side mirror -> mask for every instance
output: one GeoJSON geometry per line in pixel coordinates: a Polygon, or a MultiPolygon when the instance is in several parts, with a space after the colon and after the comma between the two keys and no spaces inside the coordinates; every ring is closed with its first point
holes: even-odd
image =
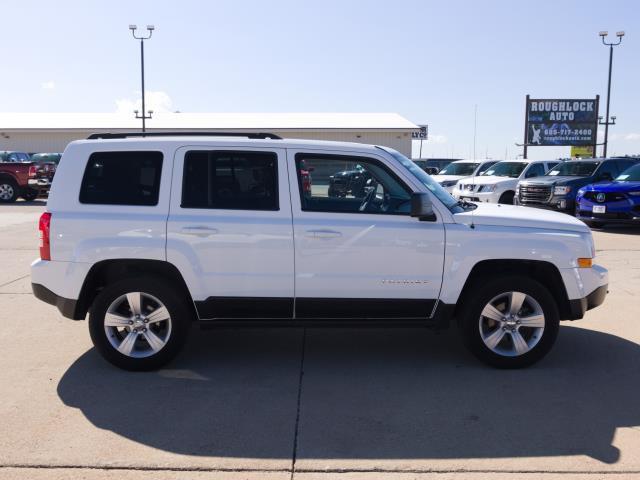
{"type": "Polygon", "coordinates": [[[439,171],[440,170],[436,167],[425,167],[425,172],[430,175],[437,175],[439,171]]]}
{"type": "Polygon", "coordinates": [[[411,211],[410,215],[413,217],[417,217],[420,221],[436,221],[436,216],[434,212],[432,202],[429,194],[425,193],[413,193],[411,197],[411,211]]]}

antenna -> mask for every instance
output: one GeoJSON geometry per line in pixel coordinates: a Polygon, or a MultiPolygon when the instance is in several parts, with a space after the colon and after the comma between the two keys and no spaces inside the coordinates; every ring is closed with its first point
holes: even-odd
{"type": "MultiPolygon", "coordinates": [[[[473,150],[473,161],[477,160],[476,150],[477,128],[477,109],[478,105],[476,103],[474,106],[474,127],[473,150]]],[[[476,194],[475,179],[477,170],[472,173],[472,193],[476,194]]],[[[474,220],[473,222],[474,212],[475,208],[471,212],[471,223],[470,228],[475,229],[474,220]]],[[[478,165],[478,170],[480,167],[478,165]]]]}

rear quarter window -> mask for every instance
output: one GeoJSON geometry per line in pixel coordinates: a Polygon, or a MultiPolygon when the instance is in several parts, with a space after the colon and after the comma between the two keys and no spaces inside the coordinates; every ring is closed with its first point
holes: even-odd
{"type": "Polygon", "coordinates": [[[163,156],[162,152],[146,151],[120,151],[118,152],[98,152],[91,154],[86,166],[81,185],[79,201],[84,204],[126,205],[137,206],[156,206],[158,202],[163,156]]]}

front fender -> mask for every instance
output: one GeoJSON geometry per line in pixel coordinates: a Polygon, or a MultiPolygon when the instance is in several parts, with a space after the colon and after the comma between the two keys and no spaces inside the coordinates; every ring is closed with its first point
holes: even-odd
{"type": "MultiPolygon", "coordinates": [[[[476,263],[488,260],[526,260],[547,262],[556,267],[564,280],[568,298],[581,298],[583,294],[581,286],[575,281],[569,282],[565,279],[572,278],[577,267],[577,258],[592,257],[590,242],[587,238],[588,234],[578,232],[495,226],[477,225],[473,227],[461,224],[446,224],[446,240],[445,259],[443,271],[443,285],[440,300],[448,304],[456,304],[466,282],[476,263]]],[[[502,275],[500,271],[495,271],[496,276],[502,275]]]]}

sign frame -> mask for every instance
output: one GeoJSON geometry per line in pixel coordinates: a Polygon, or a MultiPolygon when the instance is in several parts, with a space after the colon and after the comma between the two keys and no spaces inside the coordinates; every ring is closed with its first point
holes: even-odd
{"type": "MultiPolygon", "coordinates": [[[[599,107],[599,94],[595,98],[587,99],[532,99],[528,93],[525,102],[524,149],[524,158],[527,159],[527,148],[533,146],[588,146],[592,147],[594,152],[596,151],[597,142],[599,107]],[[562,119],[552,119],[546,121],[560,122],[568,126],[576,126],[576,131],[582,131],[590,128],[592,132],[588,143],[579,140],[572,142],[568,140],[557,143],[544,142],[540,137],[540,128],[545,124],[531,122],[531,106],[533,102],[548,102],[570,105],[576,102],[594,102],[593,118],[585,120],[580,118],[562,119]],[[533,125],[540,125],[539,129],[535,138],[537,142],[533,144],[533,139],[528,138],[533,125]]],[[[576,111],[569,109],[563,109],[558,112],[568,116],[576,111]]],[[[550,112],[552,116],[555,110],[550,112]]]]}

